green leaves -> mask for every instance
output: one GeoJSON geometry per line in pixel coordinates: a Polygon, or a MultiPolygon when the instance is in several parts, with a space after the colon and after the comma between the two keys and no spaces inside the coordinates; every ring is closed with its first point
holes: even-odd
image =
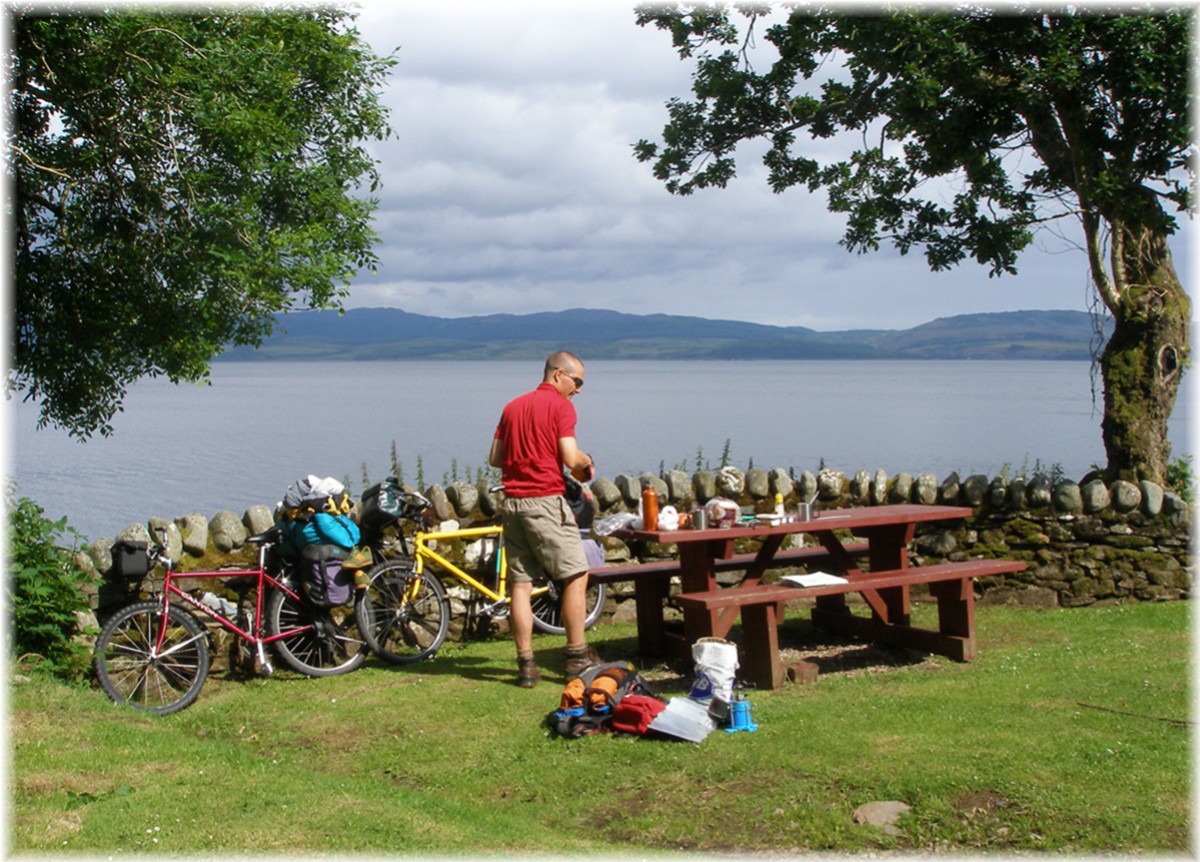
{"type": "Polygon", "coordinates": [[[1031,241],[1033,228],[1065,193],[1111,222],[1117,215],[1170,234],[1175,221],[1145,189],[1156,188],[1160,200],[1187,207],[1187,60],[1191,15],[1173,10],[1125,15],[1018,15],[974,11],[859,15],[798,9],[766,32],[778,55],[766,71],[757,71],[744,47],[763,9],[752,9],[739,33],[729,13],[706,6],[640,7],[638,21],[670,31],[680,57],[696,57],[692,100],[671,100],[661,145],[643,139],[633,150],[675,194],[729,182],[736,174],[735,151],[741,142],[763,137],[772,143],[764,158],[773,191],[801,184],[827,190],[830,210],[848,215],[843,245],[864,252],[888,240],[903,252],[920,246],[933,270],[953,265],[969,256],[998,273],[1015,271],[1016,256],[1031,241]],[[818,164],[818,148],[800,137],[802,131],[813,141],[853,131],[863,143],[848,155],[818,164]]]}
{"type": "Polygon", "coordinates": [[[291,308],[337,306],[354,271],[375,264],[370,218],[376,202],[361,194],[378,188],[378,172],[363,143],[390,134],[378,90],[393,60],[376,56],[361,42],[344,13],[313,10],[170,14],[140,11],[91,16],[17,15],[10,54],[14,124],[7,139],[15,156],[7,161],[15,217],[16,335],[10,385],[41,403],[41,422],[62,426],[78,437],[107,433],[129,383],[145,375],[192,381],[204,379],[212,356],[230,344],[256,344],[270,329],[274,313],[291,308]]]}
{"type": "Polygon", "coordinates": [[[60,546],[63,532],[73,533],[65,518],[52,522],[45,518],[43,510],[28,498],[13,499],[12,491],[8,488],[5,501],[8,518],[8,573],[6,598],[11,626],[8,647],[13,658],[27,655],[39,657],[45,670],[68,679],[78,679],[86,672],[90,658],[88,646],[75,638],[80,632],[76,613],[88,611],[88,602],[82,588],[87,579],[60,546]]]}

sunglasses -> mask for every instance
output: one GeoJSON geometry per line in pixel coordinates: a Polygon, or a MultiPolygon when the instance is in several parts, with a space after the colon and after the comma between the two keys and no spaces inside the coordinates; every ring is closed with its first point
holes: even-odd
{"type": "Polygon", "coordinates": [[[571,379],[577,391],[582,389],[584,382],[583,378],[578,377],[567,373],[564,369],[559,368],[558,371],[571,379]]]}

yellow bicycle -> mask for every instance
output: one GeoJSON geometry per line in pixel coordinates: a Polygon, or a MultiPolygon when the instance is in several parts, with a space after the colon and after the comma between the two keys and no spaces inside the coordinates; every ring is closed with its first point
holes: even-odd
{"type": "MultiPolygon", "coordinates": [[[[468,587],[470,612],[486,618],[502,618],[508,614],[511,604],[501,525],[493,524],[436,533],[420,529],[413,535],[411,554],[401,524],[407,520],[423,526],[432,503],[422,495],[393,485],[389,490],[393,500],[389,510],[396,529],[399,555],[375,565],[368,573],[369,587],[359,595],[354,609],[362,638],[378,656],[395,664],[410,663],[433,657],[448,637],[451,607],[443,580],[468,587]],[[438,544],[454,540],[483,541],[486,549],[480,558],[488,561],[474,577],[439,551],[438,544]]],[[[551,580],[533,584],[532,605],[535,628],[546,633],[563,634],[559,593],[551,580]]],[[[587,595],[585,627],[590,628],[602,615],[606,594],[605,584],[591,584],[587,595]]],[[[380,551],[378,522],[365,532],[373,551],[380,551]]]]}

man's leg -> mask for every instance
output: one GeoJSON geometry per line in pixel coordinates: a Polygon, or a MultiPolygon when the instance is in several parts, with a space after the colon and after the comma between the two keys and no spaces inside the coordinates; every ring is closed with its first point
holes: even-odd
{"type": "Polygon", "coordinates": [[[586,644],[585,635],[586,600],[588,584],[587,571],[560,582],[560,604],[566,639],[565,654],[566,658],[565,671],[568,679],[578,676],[589,666],[601,661],[599,655],[586,644]]]}
{"type": "Polygon", "coordinates": [[[530,688],[535,685],[540,675],[533,656],[532,641],[533,618],[531,606],[531,596],[532,584],[528,582],[514,582],[511,589],[510,624],[518,657],[518,686],[530,688]]]}
{"type": "Polygon", "coordinates": [[[518,655],[532,655],[532,644],[533,616],[531,606],[531,598],[532,584],[528,582],[511,584],[511,597],[510,623],[518,655]]]}
{"type": "Polygon", "coordinates": [[[561,581],[561,610],[567,645],[580,645],[585,643],[586,596],[588,584],[587,571],[561,581]]]}

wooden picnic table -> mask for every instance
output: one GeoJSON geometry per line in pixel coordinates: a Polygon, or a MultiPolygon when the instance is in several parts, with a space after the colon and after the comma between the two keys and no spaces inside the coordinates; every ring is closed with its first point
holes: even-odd
{"type": "MultiPolygon", "coordinates": [[[[974,658],[973,578],[1023,570],[1025,563],[1006,560],[973,560],[922,567],[909,567],[908,546],[919,523],[966,519],[974,513],[970,507],[900,504],[821,511],[811,520],[768,524],[740,524],[724,529],[686,530],[627,530],[617,534],[625,540],[676,544],[679,550],[678,572],[682,590],[676,600],[684,612],[684,648],[702,637],[726,637],[740,614],[743,628],[741,675],[761,688],[778,688],[784,674],[778,658],[777,628],[786,601],[814,598],[813,623],[823,629],[942,654],[964,662],[974,658]],[[762,576],[773,564],[786,537],[801,533],[812,535],[821,545],[817,562],[846,582],[807,587],[762,583],[762,576]],[[939,628],[936,632],[911,626],[909,587],[926,583],[938,601],[939,628]],[[761,547],[754,557],[745,561],[746,576],[738,586],[719,588],[716,575],[733,556],[734,542],[739,539],[762,539],[761,547]],[[871,611],[871,619],[852,614],[845,601],[846,593],[860,592],[871,611]],[[866,546],[843,542],[844,534],[866,539],[866,546]],[[860,568],[859,559],[866,556],[867,569],[860,568]]],[[[664,626],[662,601],[655,607],[638,595],[639,648],[647,654],[665,654],[671,639],[664,626]]],[[[661,585],[646,596],[665,599],[666,591],[661,585]]]]}

